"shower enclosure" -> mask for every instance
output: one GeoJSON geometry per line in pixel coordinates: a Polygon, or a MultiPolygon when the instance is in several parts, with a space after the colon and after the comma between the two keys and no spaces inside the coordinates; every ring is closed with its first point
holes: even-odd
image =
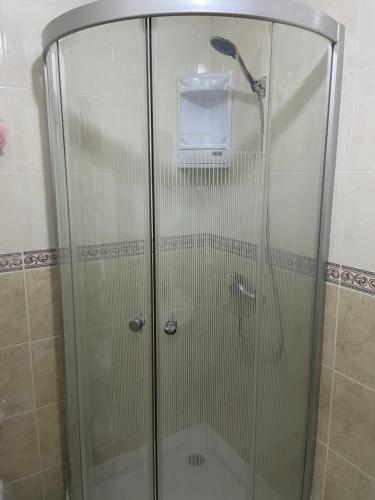
{"type": "Polygon", "coordinates": [[[309,500],[314,454],[324,298],[324,276],[327,257],[341,81],[344,29],[332,19],[316,10],[284,0],[159,0],[101,0],[62,15],[47,26],[43,35],[52,158],[54,169],[66,364],[66,402],[70,471],[69,497],[73,500],[309,500]]]}

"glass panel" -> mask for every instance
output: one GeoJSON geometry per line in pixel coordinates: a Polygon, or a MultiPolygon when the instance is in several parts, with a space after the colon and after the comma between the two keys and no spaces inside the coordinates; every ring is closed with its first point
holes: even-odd
{"type": "Polygon", "coordinates": [[[91,500],[145,499],[152,497],[152,409],[151,364],[152,330],[150,308],[151,301],[149,216],[147,96],[145,26],[143,21],[133,20],[90,29],[68,36],[59,44],[67,178],[73,282],[75,342],[77,361],[81,447],[84,497],[91,500]]]}
{"type": "Polygon", "coordinates": [[[70,245],[69,218],[67,193],[62,121],[61,110],[61,98],[59,74],[58,53],[57,44],[53,44],[47,55],[46,62],[47,97],[49,118],[49,134],[51,155],[52,159],[58,229],[58,247],[61,295],[63,314],[64,344],[65,352],[65,375],[66,393],[65,398],[69,451],[69,463],[70,491],[73,498],[82,498],[82,486],[79,421],[76,358],[74,332],[74,311],[72,291],[72,282],[71,261],[69,249],[70,245]]]}
{"type": "MultiPolygon", "coordinates": [[[[269,23],[231,18],[200,16],[160,18],[153,20],[153,68],[154,82],[156,271],[157,322],[158,458],[160,496],[163,500],[210,499],[249,499],[252,489],[254,342],[255,337],[258,269],[256,260],[262,229],[264,174],[259,107],[259,102],[237,60],[218,51],[220,39],[209,41],[214,36],[225,37],[237,46],[245,64],[256,80],[269,75],[271,28],[269,23]]],[[[261,102],[267,114],[267,98],[262,97],[261,102]]]]}
{"type": "Polygon", "coordinates": [[[300,29],[274,24],[273,30],[270,93],[268,171],[265,189],[265,202],[263,252],[261,259],[263,300],[259,302],[259,324],[257,330],[257,352],[256,384],[254,396],[256,415],[254,432],[256,437],[254,462],[255,468],[255,500],[300,500],[303,480],[308,406],[311,351],[313,339],[314,306],[319,237],[319,229],[331,63],[331,43],[322,37],[300,29]]]}

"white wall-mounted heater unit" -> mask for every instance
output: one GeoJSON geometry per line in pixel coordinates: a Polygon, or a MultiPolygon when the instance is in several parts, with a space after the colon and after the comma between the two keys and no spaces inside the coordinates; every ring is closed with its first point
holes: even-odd
{"type": "Polygon", "coordinates": [[[178,118],[179,130],[178,135],[179,159],[178,164],[179,168],[225,168],[229,166],[229,154],[231,146],[232,112],[232,75],[229,71],[224,73],[200,73],[178,76],[178,118]]]}

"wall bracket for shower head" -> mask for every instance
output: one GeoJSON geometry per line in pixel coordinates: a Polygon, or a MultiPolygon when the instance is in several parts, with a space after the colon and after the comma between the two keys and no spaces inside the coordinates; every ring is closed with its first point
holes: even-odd
{"type": "Polygon", "coordinates": [[[219,36],[212,36],[210,39],[210,43],[213,48],[218,52],[223,55],[231,57],[236,60],[239,64],[245,78],[248,82],[252,89],[259,97],[264,98],[266,97],[266,76],[263,77],[257,80],[253,78],[252,74],[250,73],[241,56],[238,49],[234,43],[229,40],[219,36]]]}
{"type": "Polygon", "coordinates": [[[259,94],[259,95],[263,100],[266,96],[266,92],[267,78],[268,77],[264,76],[258,80],[255,81],[256,88],[255,92],[259,94]]]}

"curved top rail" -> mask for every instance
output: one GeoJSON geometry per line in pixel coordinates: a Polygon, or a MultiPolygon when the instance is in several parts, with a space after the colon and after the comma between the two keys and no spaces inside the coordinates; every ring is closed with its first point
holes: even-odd
{"type": "Polygon", "coordinates": [[[285,24],[305,29],[320,34],[335,43],[337,42],[340,24],[329,16],[317,10],[290,0],[153,0],[99,0],[66,12],[49,23],[43,31],[42,40],[44,55],[51,44],[68,35],[86,28],[127,19],[162,16],[195,15],[212,15],[241,17],[285,24]]]}

